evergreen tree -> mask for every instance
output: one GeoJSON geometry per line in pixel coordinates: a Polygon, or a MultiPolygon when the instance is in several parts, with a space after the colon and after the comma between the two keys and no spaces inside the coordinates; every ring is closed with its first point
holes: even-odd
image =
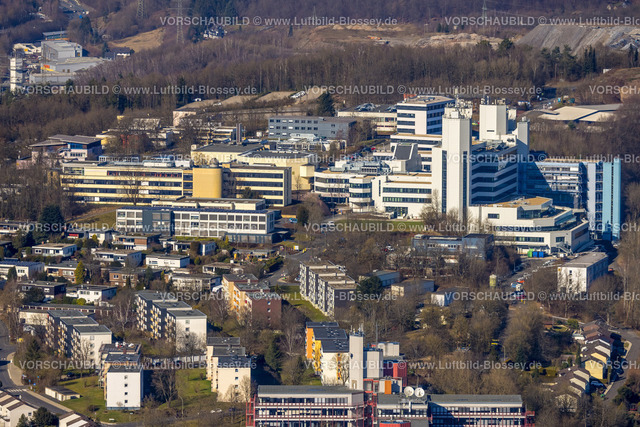
{"type": "Polygon", "coordinates": [[[297,210],[296,217],[297,220],[299,225],[304,226],[308,225],[309,217],[309,211],[307,207],[303,205],[300,205],[297,210]]]}
{"type": "Polygon", "coordinates": [[[324,92],[318,99],[319,103],[318,110],[318,116],[333,116],[335,112],[333,96],[332,98],[331,94],[324,92]]]}
{"type": "Polygon", "coordinates": [[[274,372],[279,373],[281,369],[282,365],[281,359],[282,355],[277,342],[277,337],[274,336],[265,354],[265,361],[267,364],[274,372]]]}
{"type": "Polygon", "coordinates": [[[7,280],[10,282],[17,281],[17,271],[15,267],[10,267],[7,273],[7,280]]]}
{"type": "Polygon", "coordinates": [[[78,285],[82,284],[85,282],[86,276],[85,267],[82,261],[80,261],[77,266],[74,273],[75,277],[75,283],[78,285]]]}
{"type": "Polygon", "coordinates": [[[63,231],[65,222],[64,218],[58,205],[47,205],[40,214],[39,223],[40,229],[36,232],[38,239],[43,240],[54,234],[59,234],[63,231]]]}

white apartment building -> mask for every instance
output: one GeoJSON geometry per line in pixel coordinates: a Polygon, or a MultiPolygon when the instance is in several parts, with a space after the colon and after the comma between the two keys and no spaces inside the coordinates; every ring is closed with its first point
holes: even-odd
{"type": "Polygon", "coordinates": [[[36,255],[51,256],[59,256],[64,258],[71,257],[77,250],[77,246],[74,244],[69,244],[47,243],[48,244],[43,244],[32,247],[32,253],[36,255]]]}
{"type": "Polygon", "coordinates": [[[112,334],[108,327],[96,324],[92,325],[78,325],[73,328],[72,333],[72,340],[71,345],[72,357],[82,362],[89,362],[94,367],[99,367],[101,358],[99,350],[103,344],[110,344],[112,341],[112,334]]]}
{"type": "Polygon", "coordinates": [[[151,254],[146,256],[146,265],[154,268],[159,267],[166,267],[172,269],[186,268],[190,263],[190,257],[185,255],[157,254],[151,254]]]}
{"type": "Polygon", "coordinates": [[[76,310],[50,310],[48,313],[48,321],[46,327],[46,339],[48,344],[51,348],[55,349],[61,354],[74,359],[80,363],[92,366],[100,366],[100,349],[103,344],[110,344],[112,341],[112,335],[110,330],[106,326],[100,325],[92,318],[86,316],[76,310]]]}
{"type": "Polygon", "coordinates": [[[182,301],[178,301],[174,295],[150,291],[141,291],[136,294],[136,322],[139,329],[149,333],[155,339],[162,339],[175,340],[177,349],[200,347],[204,348],[206,342],[207,326],[207,318],[205,314],[182,301]]]}
{"type": "Polygon", "coordinates": [[[357,286],[356,282],[344,272],[344,268],[330,263],[309,263],[300,263],[300,292],[301,296],[310,301],[312,305],[328,316],[334,316],[336,308],[344,308],[348,307],[353,299],[352,296],[357,286]]]}
{"type": "Polygon", "coordinates": [[[600,252],[592,252],[580,256],[563,264],[557,268],[558,290],[573,294],[587,293],[592,283],[599,278],[607,274],[609,262],[607,254],[600,252]]]}
{"type": "Polygon", "coordinates": [[[239,355],[215,356],[215,363],[212,367],[211,372],[212,373],[211,382],[212,391],[217,392],[217,400],[222,402],[245,401],[250,400],[251,386],[251,373],[252,361],[250,357],[239,355]]]}
{"type": "Polygon", "coordinates": [[[179,309],[175,310],[169,309],[167,312],[167,321],[168,329],[174,331],[178,351],[186,349],[199,350],[203,349],[206,342],[207,326],[207,318],[205,314],[196,309],[184,310],[179,309]]]}
{"type": "Polygon", "coordinates": [[[106,396],[106,408],[109,410],[136,410],[141,408],[143,399],[143,388],[144,372],[141,366],[114,366],[109,367],[106,376],[105,392],[106,396]]]}

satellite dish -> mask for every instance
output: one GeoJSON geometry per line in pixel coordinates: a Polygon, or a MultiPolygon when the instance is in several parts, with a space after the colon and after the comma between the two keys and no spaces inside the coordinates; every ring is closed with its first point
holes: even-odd
{"type": "Polygon", "coordinates": [[[414,395],[414,391],[413,387],[409,386],[408,386],[404,388],[404,393],[406,397],[410,397],[414,395]]]}
{"type": "Polygon", "coordinates": [[[420,388],[417,388],[415,391],[415,396],[419,398],[421,398],[425,396],[425,392],[424,389],[420,388]]]}

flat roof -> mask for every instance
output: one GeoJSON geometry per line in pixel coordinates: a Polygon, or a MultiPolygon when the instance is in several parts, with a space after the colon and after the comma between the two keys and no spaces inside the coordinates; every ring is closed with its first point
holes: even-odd
{"type": "Polygon", "coordinates": [[[297,385],[258,385],[258,397],[262,394],[279,394],[287,397],[293,395],[313,395],[336,394],[358,394],[364,392],[361,390],[356,390],[343,386],[319,386],[297,385]]]}
{"type": "Polygon", "coordinates": [[[82,333],[111,334],[111,332],[109,328],[103,325],[99,325],[95,324],[97,325],[82,325],[74,326],[74,327],[78,332],[82,333]]]}
{"type": "Polygon", "coordinates": [[[312,153],[304,152],[287,152],[279,151],[263,150],[258,151],[253,151],[248,153],[242,154],[242,157],[263,158],[272,158],[293,159],[309,157],[313,157],[316,156],[312,153]]]}
{"type": "Polygon", "coordinates": [[[166,259],[173,260],[181,260],[187,258],[191,258],[187,255],[169,254],[150,254],[145,257],[150,258],[166,259]]]}
{"type": "Polygon", "coordinates": [[[330,123],[352,123],[356,121],[355,118],[345,117],[336,117],[312,116],[290,115],[292,116],[284,115],[276,115],[270,117],[269,120],[301,120],[310,121],[308,120],[317,121],[315,120],[330,123]]]}
{"type": "Polygon", "coordinates": [[[50,268],[66,268],[73,269],[77,268],[78,262],[79,261],[69,261],[65,262],[56,264],[45,265],[45,269],[50,268]]]}
{"type": "Polygon", "coordinates": [[[80,393],[74,391],[68,388],[61,386],[48,386],[46,388],[54,391],[61,394],[66,395],[79,395],[80,393]]]}
{"type": "Polygon", "coordinates": [[[544,197],[536,196],[537,197],[520,198],[513,200],[491,204],[488,206],[499,207],[517,207],[538,206],[552,201],[552,199],[544,197]]]}
{"type": "Polygon", "coordinates": [[[67,287],[67,291],[78,290],[105,291],[103,290],[117,289],[117,287],[116,286],[96,285],[79,285],[77,286],[71,286],[67,287]]]}
{"type": "Polygon", "coordinates": [[[142,371],[142,367],[139,365],[114,365],[109,367],[107,373],[123,373],[127,372],[132,373],[137,373],[142,371]]]}
{"type": "Polygon", "coordinates": [[[580,255],[576,258],[567,262],[559,267],[582,267],[586,268],[604,259],[608,259],[608,254],[601,252],[592,252],[580,255]]]}
{"type": "Polygon", "coordinates": [[[260,143],[256,143],[243,145],[227,144],[221,144],[210,144],[206,146],[193,150],[196,152],[214,152],[237,153],[243,153],[247,151],[251,151],[265,147],[260,143]]]}
{"type": "Polygon", "coordinates": [[[241,345],[239,337],[207,337],[207,346],[226,346],[228,345],[239,346],[241,345]]]}
{"type": "MultiPolygon", "coordinates": [[[[125,206],[117,209],[120,210],[162,211],[191,212],[196,211],[199,213],[232,213],[262,214],[270,212],[266,209],[256,210],[248,210],[226,209],[219,208],[199,207],[184,207],[162,206],[125,206]]],[[[266,168],[273,169],[273,167],[268,167],[266,168]]]]}
{"type": "Polygon", "coordinates": [[[188,310],[174,309],[168,309],[167,311],[172,315],[177,318],[197,317],[199,318],[203,317],[206,318],[205,314],[199,310],[195,309],[188,310]]]}
{"type": "Polygon", "coordinates": [[[521,395],[488,395],[484,394],[478,395],[469,395],[461,394],[457,395],[451,394],[444,394],[440,395],[430,395],[431,401],[437,404],[513,404],[522,405],[523,403],[521,395]]]}
{"type": "Polygon", "coordinates": [[[454,99],[442,96],[435,95],[433,96],[417,96],[412,98],[408,98],[397,104],[397,108],[402,108],[403,105],[412,104],[423,104],[427,105],[429,104],[445,102],[453,102],[454,99]]]}

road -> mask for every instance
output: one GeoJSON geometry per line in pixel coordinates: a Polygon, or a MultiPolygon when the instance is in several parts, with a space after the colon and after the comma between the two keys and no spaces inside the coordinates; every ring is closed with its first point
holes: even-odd
{"type": "MultiPolygon", "coordinates": [[[[619,330],[612,329],[613,332],[620,334],[623,339],[631,343],[631,347],[624,359],[625,362],[632,364],[631,367],[635,367],[634,366],[640,356],[640,338],[637,333],[637,332],[631,329],[617,329],[619,330]]],[[[619,389],[623,386],[626,381],[626,372],[623,372],[607,391],[605,397],[607,399],[611,399],[616,397],[619,389]]]]}
{"type": "Polygon", "coordinates": [[[67,408],[63,409],[56,403],[47,398],[41,396],[33,392],[28,391],[26,387],[15,383],[9,374],[9,369],[11,365],[10,357],[15,351],[15,346],[10,342],[8,330],[4,322],[0,322],[0,380],[2,383],[2,390],[12,395],[20,398],[27,403],[37,408],[44,407],[56,414],[62,414],[69,411],[67,408]]]}

